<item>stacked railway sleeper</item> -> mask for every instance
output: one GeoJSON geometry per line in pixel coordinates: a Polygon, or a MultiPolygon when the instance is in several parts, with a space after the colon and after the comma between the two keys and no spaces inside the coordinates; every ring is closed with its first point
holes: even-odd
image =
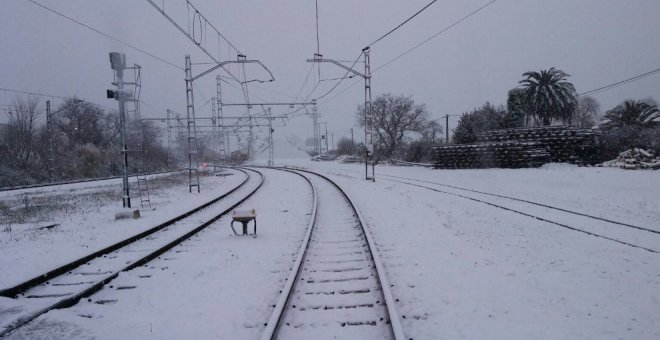
{"type": "Polygon", "coordinates": [[[599,135],[598,130],[590,129],[581,129],[565,126],[551,126],[546,127],[492,130],[477,134],[477,143],[473,144],[434,147],[435,168],[487,168],[492,167],[511,168],[536,167],[548,162],[567,162],[581,165],[594,164],[598,162],[596,149],[599,135]]]}
{"type": "Polygon", "coordinates": [[[537,167],[548,162],[550,154],[539,143],[533,142],[500,142],[496,143],[491,143],[434,147],[434,168],[451,169],[482,168],[500,167],[509,168],[537,167]]]}
{"type": "MultiPolygon", "coordinates": [[[[0,295],[14,299],[9,310],[0,310],[0,337],[7,335],[50,310],[73,306],[81,299],[93,294],[115,279],[121,273],[144,265],[209,226],[250,197],[263,185],[264,177],[260,172],[253,170],[238,170],[246,174],[246,179],[240,184],[223,195],[192,210],[134,236],[43,274],[13,287],[0,290],[0,295]],[[250,173],[258,175],[252,177],[250,173]]],[[[119,290],[136,288],[135,287],[118,287],[119,290]]]]}
{"type": "Polygon", "coordinates": [[[348,198],[339,187],[325,178],[310,174],[305,174],[315,189],[315,210],[308,233],[290,277],[264,333],[263,339],[317,339],[321,338],[338,339],[346,338],[365,339],[402,339],[403,335],[388,285],[377,256],[372,250],[372,243],[359,215],[348,198]]]}

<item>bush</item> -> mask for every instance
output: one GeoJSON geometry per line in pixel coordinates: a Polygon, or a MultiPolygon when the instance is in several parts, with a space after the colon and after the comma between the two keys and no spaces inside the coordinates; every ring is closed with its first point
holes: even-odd
{"type": "Polygon", "coordinates": [[[627,125],[616,128],[608,129],[603,131],[599,148],[599,158],[603,161],[614,159],[619,155],[619,153],[632,148],[653,149],[656,153],[660,153],[660,128],[644,128],[637,126],[627,125]]]}
{"type": "Polygon", "coordinates": [[[407,145],[404,156],[404,161],[417,163],[422,162],[431,162],[433,157],[432,156],[432,151],[433,143],[417,140],[419,141],[414,141],[407,145]]]}
{"type": "Polygon", "coordinates": [[[340,155],[352,155],[356,153],[357,149],[357,148],[354,142],[350,139],[343,137],[337,142],[337,154],[340,155]]]}
{"type": "Polygon", "coordinates": [[[462,115],[454,132],[453,139],[454,143],[461,144],[468,144],[476,142],[477,138],[477,134],[488,130],[509,128],[522,127],[522,119],[517,114],[508,112],[503,106],[496,107],[487,102],[486,104],[462,115]]]}

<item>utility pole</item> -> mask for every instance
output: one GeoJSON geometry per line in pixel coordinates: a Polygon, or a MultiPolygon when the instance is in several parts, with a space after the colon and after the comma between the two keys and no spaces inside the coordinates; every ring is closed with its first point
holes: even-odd
{"type": "Polygon", "coordinates": [[[54,153],[53,149],[52,130],[52,120],[51,115],[50,100],[47,100],[46,103],[47,130],[48,140],[48,156],[49,166],[48,170],[50,183],[54,183],[54,153]]]}
{"type": "Polygon", "coordinates": [[[372,96],[371,95],[371,79],[370,56],[370,47],[366,47],[363,49],[365,64],[365,71],[364,75],[365,85],[365,103],[364,107],[365,113],[365,145],[366,149],[365,156],[365,179],[375,181],[375,163],[374,159],[373,130],[372,96]],[[372,170],[371,176],[369,176],[369,170],[368,172],[370,158],[371,158],[372,170]]]}
{"type": "MultiPolygon", "coordinates": [[[[219,144],[218,141],[218,137],[217,132],[218,134],[217,119],[217,104],[216,97],[213,97],[210,99],[211,103],[211,108],[212,114],[211,118],[212,128],[212,149],[217,152],[219,144]]],[[[214,169],[215,171],[215,167],[214,165],[214,169]]]]}
{"type": "Polygon", "coordinates": [[[172,169],[172,154],[171,145],[172,133],[171,131],[172,127],[170,122],[171,118],[171,110],[167,109],[166,111],[167,121],[167,165],[168,169],[172,169]]]}
{"type": "Polygon", "coordinates": [[[314,62],[318,63],[323,62],[330,62],[364,79],[365,83],[364,89],[365,89],[364,121],[365,151],[365,179],[370,180],[375,182],[375,173],[374,140],[373,136],[375,132],[374,127],[372,107],[371,86],[370,48],[369,45],[362,50],[365,67],[364,74],[357,71],[332,59],[324,59],[319,53],[315,54],[313,59],[307,59],[307,62],[314,62]],[[369,174],[369,166],[371,162],[371,174],[369,174]]]}
{"type": "Polygon", "coordinates": [[[183,134],[183,124],[181,119],[181,115],[178,113],[176,114],[177,130],[177,163],[179,163],[184,158],[183,145],[182,146],[184,132],[183,134]]]}
{"type": "Polygon", "coordinates": [[[320,154],[320,144],[319,140],[318,121],[318,110],[315,99],[314,101],[313,99],[312,117],[313,127],[314,149],[314,150],[316,154],[320,154]]]}
{"type": "Polygon", "coordinates": [[[446,133],[446,144],[449,144],[449,114],[445,115],[446,123],[445,127],[446,133]]]}
{"type": "Polygon", "coordinates": [[[273,165],[274,167],[274,148],[273,133],[274,131],[272,123],[273,119],[271,117],[271,108],[268,108],[267,113],[268,111],[268,118],[269,140],[269,151],[268,166],[272,167],[273,165]]]}
{"type": "Polygon", "coordinates": [[[446,144],[449,144],[449,118],[450,116],[455,117],[460,117],[461,115],[450,114],[446,114],[445,117],[446,124],[445,129],[445,140],[446,144]]]}
{"type": "Polygon", "coordinates": [[[227,160],[226,139],[224,125],[223,104],[222,97],[221,80],[221,76],[218,75],[216,78],[216,90],[217,108],[217,112],[218,124],[220,128],[219,135],[218,156],[218,160],[222,161],[226,164],[227,160]]]}
{"type": "Polygon", "coordinates": [[[120,128],[121,150],[123,157],[122,178],[123,190],[122,203],[124,208],[131,208],[128,175],[128,151],[126,141],[126,127],[125,106],[125,102],[127,94],[124,91],[123,73],[126,68],[126,62],[124,53],[114,52],[110,52],[110,59],[111,67],[115,72],[115,84],[117,88],[115,93],[108,92],[108,97],[118,100],[120,120],[120,128]]]}
{"type": "Polygon", "coordinates": [[[326,134],[322,135],[322,139],[325,140],[326,152],[326,153],[329,152],[328,143],[328,137],[327,122],[320,122],[319,125],[319,130],[322,123],[325,127],[325,133],[326,134]]]}
{"type": "Polygon", "coordinates": [[[194,107],[193,84],[193,80],[190,55],[185,55],[185,72],[186,76],[185,80],[186,86],[186,97],[187,119],[188,143],[188,157],[189,163],[188,168],[189,192],[192,193],[192,188],[196,186],[198,194],[200,191],[200,187],[198,167],[199,167],[197,145],[195,112],[194,107]]]}

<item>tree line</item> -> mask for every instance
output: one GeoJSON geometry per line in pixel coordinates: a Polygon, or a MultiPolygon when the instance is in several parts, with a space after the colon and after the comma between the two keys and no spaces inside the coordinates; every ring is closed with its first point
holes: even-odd
{"type": "MultiPolygon", "coordinates": [[[[546,70],[524,72],[518,86],[509,91],[505,105],[496,106],[488,103],[462,113],[456,127],[453,131],[452,143],[467,144],[476,142],[478,134],[487,130],[555,125],[566,125],[581,128],[593,128],[601,131],[601,139],[597,156],[604,161],[614,158],[621,152],[634,147],[653,149],[660,154],[660,112],[654,99],[627,100],[602,114],[597,99],[587,96],[579,96],[567,73],[554,67],[546,70]]],[[[376,96],[372,106],[377,143],[376,154],[381,160],[395,158],[413,162],[430,161],[432,157],[432,146],[442,143],[441,135],[444,128],[436,121],[431,120],[424,104],[415,104],[411,96],[386,94],[376,96]]],[[[353,144],[350,140],[343,139],[338,142],[338,154],[354,154],[360,152],[361,147],[353,144]]],[[[359,106],[356,114],[357,126],[364,127],[364,106],[359,106]]]]}
{"type": "MultiPolygon", "coordinates": [[[[9,105],[7,124],[0,126],[0,186],[13,186],[49,182],[49,170],[52,166],[54,180],[59,181],[87,178],[95,178],[119,175],[122,167],[119,114],[115,111],[106,111],[97,105],[75,98],[68,98],[51,110],[51,123],[50,140],[46,122],[47,118],[43,107],[37,97],[30,96],[26,98],[16,96],[9,105]]],[[[136,171],[138,157],[142,157],[146,172],[165,169],[167,165],[167,151],[160,142],[161,132],[152,122],[136,120],[132,117],[128,117],[127,130],[127,143],[129,150],[129,163],[131,174],[136,171]]]]}

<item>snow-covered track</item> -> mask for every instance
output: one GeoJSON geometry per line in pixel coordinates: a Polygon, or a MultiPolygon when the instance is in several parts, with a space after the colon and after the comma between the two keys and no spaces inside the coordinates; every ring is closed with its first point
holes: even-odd
{"type": "Polygon", "coordinates": [[[624,245],[645,250],[653,253],[660,254],[660,229],[649,228],[581,212],[514,197],[459,187],[442,183],[405,177],[386,175],[381,175],[386,180],[429,190],[470,200],[539,220],[564,228],[624,245]]]}
{"type": "Polygon", "coordinates": [[[73,306],[82,298],[92,295],[117,277],[121,272],[130,270],[145,264],[193,236],[230,212],[254,194],[265,183],[262,172],[251,170],[238,170],[246,174],[246,179],[238,186],[226,194],[187,213],[137,235],[14,287],[2,291],[3,295],[16,299],[16,306],[7,311],[0,310],[0,338],[50,310],[73,306]],[[255,172],[259,176],[251,176],[248,172],[255,172]]]}
{"type": "Polygon", "coordinates": [[[288,170],[305,177],[312,187],[314,197],[311,216],[305,237],[281,295],[267,324],[262,339],[307,339],[314,338],[401,339],[405,338],[383,266],[375,250],[373,240],[361,215],[344,191],[330,179],[320,174],[304,170],[288,170]]]}

